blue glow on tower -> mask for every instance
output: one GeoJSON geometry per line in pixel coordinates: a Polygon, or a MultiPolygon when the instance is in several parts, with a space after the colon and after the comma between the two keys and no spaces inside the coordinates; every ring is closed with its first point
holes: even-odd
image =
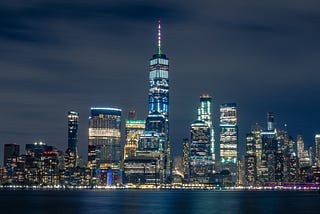
{"type": "Polygon", "coordinates": [[[153,55],[149,62],[149,109],[148,107],[149,114],[156,112],[162,114],[166,119],[166,123],[168,123],[169,111],[169,78],[168,74],[169,70],[169,61],[165,54],[161,54],[161,35],[160,28],[161,30],[160,21],[158,21],[158,39],[157,54],[153,55]]]}
{"type": "Polygon", "coordinates": [[[159,147],[161,151],[161,162],[160,167],[163,169],[162,176],[163,181],[166,182],[169,177],[170,173],[170,151],[169,128],[169,61],[165,54],[162,53],[161,48],[161,28],[160,21],[158,21],[158,29],[157,36],[158,40],[157,45],[157,53],[153,55],[149,62],[149,97],[148,116],[146,122],[146,131],[156,131],[158,134],[160,139],[159,142],[159,147]]]}

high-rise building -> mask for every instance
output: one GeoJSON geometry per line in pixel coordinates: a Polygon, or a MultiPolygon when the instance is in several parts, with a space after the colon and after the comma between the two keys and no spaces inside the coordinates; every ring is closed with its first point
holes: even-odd
{"type": "Polygon", "coordinates": [[[220,105],[220,165],[221,171],[226,170],[230,171],[232,177],[234,182],[237,182],[237,175],[238,169],[237,165],[238,159],[238,137],[237,114],[236,103],[227,103],[220,105]]]}
{"type": "Polygon", "coordinates": [[[196,121],[191,124],[190,134],[191,134],[190,146],[189,167],[189,182],[191,183],[200,184],[209,183],[212,177],[213,173],[213,167],[211,150],[210,131],[208,124],[202,121],[196,121]]]}
{"type": "Polygon", "coordinates": [[[121,155],[121,114],[122,110],[117,108],[91,107],[91,113],[89,119],[89,143],[88,160],[97,164],[87,163],[92,166],[96,165],[97,168],[104,169],[110,168],[113,169],[117,169],[120,167],[121,155]],[[95,146],[96,152],[91,151],[95,146]],[[95,160],[90,160],[95,156],[95,160]]]}
{"type": "Polygon", "coordinates": [[[212,100],[211,96],[207,94],[204,94],[200,96],[200,105],[198,108],[197,120],[203,121],[208,124],[210,131],[211,150],[213,163],[215,166],[215,146],[214,131],[212,119],[212,100]]]}
{"type": "Polygon", "coordinates": [[[135,118],[136,117],[132,117],[132,118],[125,121],[126,141],[124,148],[124,159],[128,158],[129,157],[135,157],[137,152],[138,144],[141,134],[144,132],[145,128],[145,120],[142,120],[132,119],[135,118]]]}
{"type": "Polygon", "coordinates": [[[9,158],[18,157],[20,152],[20,146],[17,144],[5,144],[4,147],[4,165],[5,167],[9,158]]]}
{"type": "Polygon", "coordinates": [[[18,180],[19,175],[22,170],[20,170],[21,168],[19,155],[20,150],[20,146],[16,144],[5,144],[4,147],[4,168],[5,168],[3,177],[5,182],[8,183],[12,184],[19,183],[18,180]]]}
{"type": "Polygon", "coordinates": [[[128,183],[139,184],[149,184],[156,185],[164,182],[165,177],[164,170],[163,150],[162,146],[163,144],[162,139],[157,131],[151,131],[145,131],[141,134],[139,138],[137,151],[135,156],[127,157],[124,161],[124,181],[128,183]]]}
{"type": "MultiPolygon", "coordinates": [[[[161,31],[160,20],[158,23],[158,40],[157,53],[153,55],[154,56],[150,59],[149,66],[149,114],[154,113],[152,112],[157,112],[165,116],[166,120],[166,123],[169,123],[169,65],[169,61],[165,54],[161,53],[161,31]]],[[[167,133],[169,130],[167,128],[167,133]]]]}
{"type": "Polygon", "coordinates": [[[188,138],[184,138],[183,141],[183,170],[184,178],[187,180],[189,176],[189,164],[190,148],[190,143],[188,138]]]}
{"type": "Polygon", "coordinates": [[[42,153],[40,164],[41,184],[44,185],[58,185],[59,183],[59,159],[60,153],[57,151],[46,151],[42,153]]]}
{"type": "Polygon", "coordinates": [[[299,167],[305,167],[310,166],[310,161],[309,154],[308,150],[306,150],[305,151],[304,146],[305,148],[304,143],[303,135],[301,134],[300,133],[297,137],[297,154],[299,161],[299,167]]]}
{"type": "Polygon", "coordinates": [[[161,48],[161,28],[160,21],[158,21],[158,27],[157,36],[158,40],[157,49],[157,53],[153,55],[149,62],[149,86],[148,109],[148,114],[146,121],[145,132],[142,133],[138,142],[138,146],[136,154],[136,157],[127,158],[124,162],[124,181],[131,183],[145,183],[157,185],[158,182],[167,182],[170,175],[170,153],[169,130],[169,61],[165,54],[162,53],[161,48]]]}
{"type": "Polygon", "coordinates": [[[246,135],[246,152],[244,164],[245,176],[245,181],[244,183],[249,186],[254,186],[257,180],[257,170],[256,143],[256,138],[255,134],[251,133],[246,135]]]}
{"type": "Polygon", "coordinates": [[[303,156],[304,148],[304,144],[303,135],[299,134],[297,137],[297,154],[298,158],[301,158],[303,156]]]}
{"type": "Polygon", "coordinates": [[[29,155],[33,157],[37,160],[40,160],[40,156],[41,157],[43,152],[47,150],[48,147],[46,143],[41,141],[37,142],[36,142],[32,144],[26,144],[25,149],[26,155],[29,155]]]}
{"type": "Polygon", "coordinates": [[[313,146],[308,146],[307,153],[308,151],[309,165],[309,166],[313,166],[317,165],[314,163],[316,163],[315,156],[315,147],[313,146]]]}
{"type": "Polygon", "coordinates": [[[79,117],[79,113],[78,113],[74,111],[69,111],[68,114],[68,147],[65,153],[64,160],[64,164],[65,174],[64,172],[65,180],[65,184],[72,185],[76,184],[75,183],[75,171],[76,167],[78,164],[78,151],[77,147],[78,143],[78,133],[79,117]]]}
{"type": "Polygon", "coordinates": [[[158,157],[162,159],[163,148],[162,147],[162,139],[158,132],[154,131],[145,131],[140,135],[140,139],[138,143],[138,153],[137,151],[138,156],[147,156],[158,157]]]}
{"type": "Polygon", "coordinates": [[[87,185],[93,185],[97,183],[96,173],[99,167],[97,163],[97,148],[96,144],[89,144],[88,147],[88,157],[87,168],[88,170],[86,174],[86,181],[87,185]]]}
{"type": "MultiPolygon", "coordinates": [[[[159,133],[163,138],[166,138],[166,134],[167,126],[166,128],[167,123],[165,122],[166,120],[165,116],[161,114],[158,112],[154,112],[150,114],[147,117],[146,121],[146,125],[145,130],[148,131],[155,131],[159,133]]],[[[163,145],[164,147],[166,146],[164,145],[163,145]]]]}
{"type": "Polygon", "coordinates": [[[251,127],[251,134],[255,135],[254,136],[255,144],[255,149],[256,165],[257,175],[258,177],[261,173],[260,169],[261,165],[262,147],[262,141],[261,137],[262,127],[257,123],[251,127]]]}
{"type": "Polygon", "coordinates": [[[169,129],[169,61],[165,54],[162,53],[161,48],[161,28],[160,21],[158,21],[158,38],[157,53],[153,55],[149,62],[149,100],[148,115],[146,127],[146,131],[158,131],[154,129],[160,129],[162,133],[159,133],[161,138],[163,139],[163,146],[162,144],[164,159],[164,167],[165,177],[169,177],[170,163],[170,152],[169,129]],[[162,124],[154,123],[153,124],[147,122],[155,119],[149,117],[155,117],[159,118],[160,114],[163,117],[162,124]],[[158,125],[155,127],[152,125],[158,125]]]}
{"type": "Polygon", "coordinates": [[[276,160],[277,146],[276,131],[275,129],[273,130],[265,130],[261,132],[262,146],[261,166],[260,169],[261,170],[260,181],[261,183],[274,182],[275,182],[275,172],[276,160]]]}
{"type": "Polygon", "coordinates": [[[162,182],[160,174],[159,163],[160,160],[158,158],[154,157],[140,156],[141,157],[136,156],[138,157],[129,157],[125,160],[124,161],[124,182],[128,184],[134,184],[132,185],[139,184],[137,185],[144,184],[152,185],[156,186],[162,182]]]}
{"type": "Polygon", "coordinates": [[[285,181],[293,183],[298,182],[299,178],[299,162],[298,158],[296,154],[296,143],[291,136],[288,136],[288,145],[286,150],[285,165],[286,167],[284,171],[285,171],[285,181]]]}
{"type": "Polygon", "coordinates": [[[76,154],[77,154],[78,135],[78,133],[79,117],[79,113],[73,111],[69,111],[68,114],[68,148],[76,154]]]}
{"type": "Polygon", "coordinates": [[[268,112],[267,115],[267,130],[273,130],[275,129],[274,122],[274,113],[272,112],[268,112]]]}
{"type": "Polygon", "coordinates": [[[292,144],[286,131],[284,130],[279,130],[275,129],[274,122],[274,114],[271,112],[267,112],[267,129],[261,132],[262,146],[261,164],[260,169],[259,180],[261,184],[272,183],[276,183],[280,184],[284,181],[288,180],[289,175],[288,173],[291,167],[291,156],[290,152],[291,150],[292,144]]]}
{"type": "Polygon", "coordinates": [[[41,142],[36,142],[32,144],[26,144],[25,149],[25,156],[26,176],[26,180],[28,184],[38,184],[42,182],[41,158],[42,158],[44,151],[48,151],[53,147],[47,146],[45,142],[39,141],[41,142]]]}

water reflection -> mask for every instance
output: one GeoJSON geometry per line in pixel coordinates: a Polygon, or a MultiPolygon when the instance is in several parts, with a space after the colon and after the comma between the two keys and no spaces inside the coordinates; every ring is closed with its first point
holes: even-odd
{"type": "Polygon", "coordinates": [[[88,190],[84,191],[0,191],[0,213],[21,214],[26,214],[30,213],[34,214],[43,213],[49,214],[58,213],[75,213],[79,214],[98,213],[119,213],[123,214],[130,213],[142,213],[182,213],[186,214],[197,213],[244,213],[248,214],[253,213],[318,213],[317,207],[320,200],[320,195],[316,192],[297,192],[275,191],[257,191],[253,192],[233,191],[211,191],[189,190],[113,190],[101,191],[88,190]]]}

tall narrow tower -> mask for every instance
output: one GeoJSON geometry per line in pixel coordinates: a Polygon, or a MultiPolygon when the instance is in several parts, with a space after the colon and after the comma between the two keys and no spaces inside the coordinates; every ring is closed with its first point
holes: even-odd
{"type": "Polygon", "coordinates": [[[211,151],[213,164],[215,165],[215,146],[214,131],[212,119],[212,98],[210,95],[206,94],[202,94],[200,97],[200,105],[198,108],[197,120],[199,120],[204,122],[208,125],[210,132],[211,151]]]}
{"type": "Polygon", "coordinates": [[[301,135],[300,133],[297,137],[297,154],[298,158],[302,158],[304,150],[304,141],[302,133],[301,135]]]}
{"type": "Polygon", "coordinates": [[[272,112],[268,112],[267,115],[267,130],[273,130],[275,129],[274,122],[274,113],[272,112]]]}
{"type": "Polygon", "coordinates": [[[190,142],[189,173],[189,182],[195,184],[200,184],[209,183],[212,175],[213,166],[211,150],[210,130],[209,126],[206,122],[202,121],[196,121],[191,124],[190,134],[191,134],[190,138],[190,142]]]}
{"type": "Polygon", "coordinates": [[[69,111],[68,114],[68,148],[76,154],[77,154],[78,134],[79,115],[80,114],[74,111],[69,111]]]}
{"type": "MultiPolygon", "coordinates": [[[[158,40],[157,49],[157,53],[153,55],[149,62],[149,96],[148,119],[152,118],[156,115],[161,116],[165,119],[161,122],[164,124],[158,124],[158,126],[162,126],[163,130],[160,137],[162,138],[163,145],[161,145],[164,155],[164,167],[166,176],[168,175],[170,166],[169,163],[170,163],[169,128],[169,66],[169,61],[165,54],[161,53],[161,30],[160,19],[158,22],[158,29],[157,36],[158,40]]],[[[149,127],[147,121],[146,127],[149,127]]],[[[157,130],[148,130],[151,131],[159,131],[157,130]]],[[[150,122],[151,120],[146,119],[150,122]]]]}
{"type": "Polygon", "coordinates": [[[237,114],[236,103],[228,103],[220,105],[220,164],[221,170],[227,170],[231,173],[233,181],[237,181],[235,180],[238,179],[238,169],[237,165],[238,161],[238,137],[237,114]]]}
{"type": "Polygon", "coordinates": [[[149,62],[149,114],[157,112],[165,116],[167,125],[167,133],[168,135],[169,113],[169,79],[168,75],[169,67],[169,61],[165,54],[161,54],[161,30],[160,21],[158,21],[158,40],[157,53],[153,55],[149,62]]]}

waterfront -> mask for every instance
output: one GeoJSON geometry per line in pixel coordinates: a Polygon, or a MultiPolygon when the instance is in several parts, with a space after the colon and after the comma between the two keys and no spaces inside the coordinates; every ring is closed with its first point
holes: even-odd
{"type": "Polygon", "coordinates": [[[87,190],[65,191],[46,191],[42,190],[26,191],[12,191],[0,191],[0,213],[3,214],[9,213],[13,214],[18,213],[22,213],[26,214],[31,213],[35,214],[46,213],[86,213],[84,214],[116,213],[182,213],[186,214],[191,213],[294,213],[319,213],[320,194],[316,191],[233,191],[192,190],[87,190]]]}

